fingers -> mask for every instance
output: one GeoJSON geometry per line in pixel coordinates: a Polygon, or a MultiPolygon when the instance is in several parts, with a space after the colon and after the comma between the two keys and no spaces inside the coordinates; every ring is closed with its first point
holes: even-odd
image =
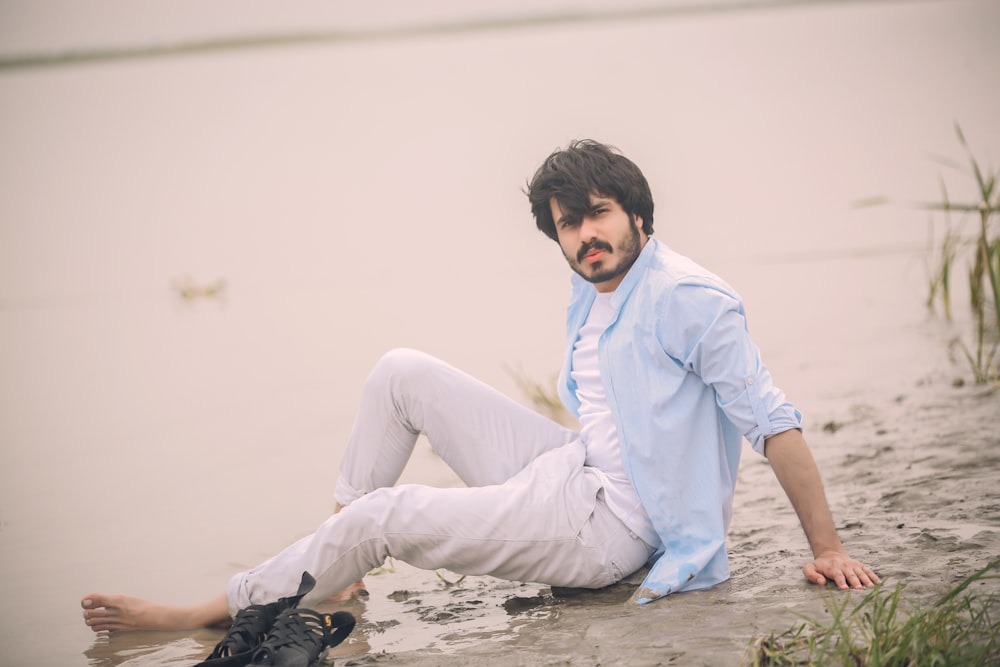
{"type": "Polygon", "coordinates": [[[810,562],[803,567],[803,572],[808,581],[821,586],[826,584],[827,580],[817,569],[814,563],[810,562]]]}
{"type": "Polygon", "coordinates": [[[872,587],[882,582],[881,580],[871,568],[866,565],[860,564],[860,571],[856,573],[857,578],[864,587],[872,587]]]}
{"type": "Polygon", "coordinates": [[[840,559],[818,558],[802,568],[807,579],[811,582],[822,586],[829,581],[842,590],[854,589],[859,590],[877,585],[882,581],[870,567],[852,559],[840,559]]]}
{"type": "Polygon", "coordinates": [[[855,565],[845,570],[844,581],[844,585],[839,587],[843,589],[848,587],[856,589],[860,589],[872,587],[881,582],[873,570],[866,565],[857,562],[855,565]]]}

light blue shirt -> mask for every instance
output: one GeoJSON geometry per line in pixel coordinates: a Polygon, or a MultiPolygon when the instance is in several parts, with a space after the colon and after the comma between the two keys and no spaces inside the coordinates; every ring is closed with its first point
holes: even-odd
{"type": "MultiPolygon", "coordinates": [[[[642,604],[679,591],[708,588],[730,577],[725,541],[732,512],[732,501],[743,437],[762,455],[765,437],[802,426],[802,417],[775,385],[748,333],[743,304],[736,292],[719,278],[651,237],[611,298],[616,315],[598,342],[601,375],[619,434],[625,468],[661,541],[653,566],[632,600],[642,604]]],[[[595,298],[596,287],[574,274],[568,311],[566,348],[559,383],[560,397],[574,415],[578,415],[577,389],[570,373],[573,346],[595,298]]]]}

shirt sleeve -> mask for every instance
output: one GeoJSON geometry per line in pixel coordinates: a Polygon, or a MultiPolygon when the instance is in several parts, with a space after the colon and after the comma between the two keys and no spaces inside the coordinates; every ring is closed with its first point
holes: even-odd
{"type": "Polygon", "coordinates": [[[684,282],[677,284],[670,294],[664,311],[661,342],[665,351],[679,361],[686,370],[699,376],[703,382],[713,388],[718,406],[758,453],[763,454],[765,437],[802,426],[802,416],[786,399],[784,393],[774,385],[771,375],[761,360],[759,350],[750,338],[744,309],[738,296],[720,286],[705,282],[684,282]]]}

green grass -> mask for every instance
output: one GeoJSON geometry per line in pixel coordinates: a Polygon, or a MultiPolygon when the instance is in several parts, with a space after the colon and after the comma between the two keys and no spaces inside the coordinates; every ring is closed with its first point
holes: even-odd
{"type": "MultiPolygon", "coordinates": [[[[964,161],[936,158],[937,162],[973,181],[975,188],[974,201],[956,202],[951,199],[945,179],[941,178],[941,201],[917,204],[921,209],[945,213],[945,233],[936,239],[932,217],[927,260],[927,306],[932,312],[939,301],[947,319],[952,320],[952,273],[959,268],[961,256],[968,261],[969,304],[973,318],[972,341],[957,335],[950,343],[951,347],[960,349],[968,363],[977,384],[1000,383],[1000,359],[997,352],[1000,347],[1000,171],[984,167],[972,151],[960,126],[956,123],[955,132],[964,154],[964,161]],[[964,234],[964,228],[970,217],[976,220],[976,232],[972,235],[964,234]]],[[[859,207],[877,206],[889,202],[885,196],[865,198],[854,203],[859,207]]]]}
{"type": "Polygon", "coordinates": [[[805,622],[781,634],[758,637],[748,647],[742,665],[755,667],[795,665],[842,665],[846,667],[974,667],[1000,664],[1000,602],[995,595],[977,596],[968,591],[973,583],[999,578],[999,558],[972,575],[932,604],[925,607],[907,604],[900,585],[890,593],[881,586],[874,588],[852,609],[851,596],[837,593],[830,595],[827,608],[830,618],[826,621],[800,616],[805,622]]]}
{"type": "Polygon", "coordinates": [[[945,212],[946,217],[946,231],[938,247],[931,253],[937,257],[928,263],[928,306],[933,308],[935,301],[941,301],[946,317],[951,318],[951,273],[963,244],[960,232],[961,218],[958,227],[952,225],[950,214],[957,213],[964,217],[970,214],[978,218],[978,229],[975,239],[965,245],[970,261],[968,276],[970,307],[973,317],[973,336],[971,344],[958,337],[952,343],[960,349],[969,364],[977,384],[1000,381],[997,353],[1000,342],[1000,230],[997,222],[1000,218],[1000,173],[983,168],[970,148],[960,126],[956,125],[956,133],[967,160],[968,170],[949,161],[944,164],[955,167],[972,177],[975,182],[978,201],[962,203],[950,201],[946,185],[942,179],[942,201],[922,205],[927,209],[945,212]]]}
{"type": "Polygon", "coordinates": [[[563,405],[556,389],[557,379],[554,375],[546,385],[528,377],[522,371],[508,367],[506,370],[518,386],[519,390],[531,401],[533,409],[556,422],[570,428],[578,428],[578,424],[573,416],[563,405]]]}

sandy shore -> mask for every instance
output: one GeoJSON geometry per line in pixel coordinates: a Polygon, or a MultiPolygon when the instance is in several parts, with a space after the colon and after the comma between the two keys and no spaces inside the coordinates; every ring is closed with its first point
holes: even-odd
{"type": "MultiPolygon", "coordinates": [[[[861,598],[864,593],[831,591],[807,584],[798,570],[808,554],[798,524],[765,460],[751,454],[744,458],[730,539],[732,579],[712,590],[681,594],[638,609],[625,603],[640,577],[598,592],[553,591],[549,587],[417,570],[394,562],[384,572],[367,578],[368,596],[347,605],[360,620],[354,635],[334,653],[336,665],[453,665],[736,665],[754,636],[786,630],[799,622],[793,611],[822,619],[829,596],[861,598]]],[[[891,587],[904,584],[908,599],[925,602],[1000,554],[1000,436],[1000,389],[952,385],[952,371],[922,377],[896,395],[862,405],[845,400],[828,410],[810,433],[841,533],[852,553],[872,564],[891,587]]],[[[98,641],[87,653],[92,665],[189,665],[205,654],[222,633],[208,630],[195,633],[128,635],[98,641]]],[[[996,581],[979,584],[977,591],[997,596],[1000,586],[996,581]]]]}
{"type": "MultiPolygon", "coordinates": [[[[753,636],[788,629],[799,621],[792,611],[822,618],[828,595],[862,598],[859,592],[834,592],[807,584],[797,570],[807,557],[799,527],[765,461],[747,455],[742,470],[730,540],[732,579],[713,590],[677,595],[641,609],[625,604],[638,580],[629,581],[604,591],[570,596],[555,594],[548,588],[518,588],[486,578],[467,579],[451,589],[436,577],[422,577],[405,594],[389,591],[396,604],[362,613],[362,633],[370,636],[385,630],[387,648],[357,657],[362,641],[341,650],[351,664],[448,665],[737,665],[753,636]],[[413,619],[420,619],[427,648],[392,651],[392,631],[413,638],[413,619]],[[476,619],[489,617],[490,609],[504,609],[506,628],[474,630],[476,619]]],[[[1000,392],[996,388],[952,387],[949,376],[927,379],[878,405],[850,406],[812,436],[843,538],[855,555],[873,564],[890,587],[904,584],[909,600],[926,601],[1000,555],[1000,435],[1000,392]]],[[[370,583],[372,596],[385,596],[392,577],[370,583]]],[[[976,589],[997,596],[1000,586],[995,580],[976,589]]]]}
{"type": "MultiPolygon", "coordinates": [[[[346,664],[389,662],[408,665],[439,665],[447,651],[447,664],[598,665],[737,664],[753,636],[786,629],[798,621],[791,611],[822,617],[827,595],[860,597],[858,593],[831,593],[807,584],[797,572],[806,555],[798,525],[764,461],[746,457],[739,488],[730,542],[733,579],[713,590],[679,595],[638,610],[625,604],[635,580],[604,591],[568,597],[555,595],[549,590],[518,592],[480,580],[462,583],[473,595],[443,591],[438,581],[426,580],[427,589],[410,594],[425,601],[402,607],[401,623],[412,615],[425,616],[430,608],[447,612],[430,649],[366,656],[346,664]],[[456,636],[456,647],[449,649],[449,627],[464,616],[476,616],[481,605],[502,605],[510,615],[510,628],[470,645],[456,636]]],[[[855,408],[814,436],[842,535],[854,554],[874,564],[890,587],[902,582],[913,599],[925,600],[986,564],[1000,552],[1000,491],[996,484],[1000,467],[997,427],[1000,422],[1000,391],[974,387],[952,388],[943,377],[866,410],[855,408]]]]}

